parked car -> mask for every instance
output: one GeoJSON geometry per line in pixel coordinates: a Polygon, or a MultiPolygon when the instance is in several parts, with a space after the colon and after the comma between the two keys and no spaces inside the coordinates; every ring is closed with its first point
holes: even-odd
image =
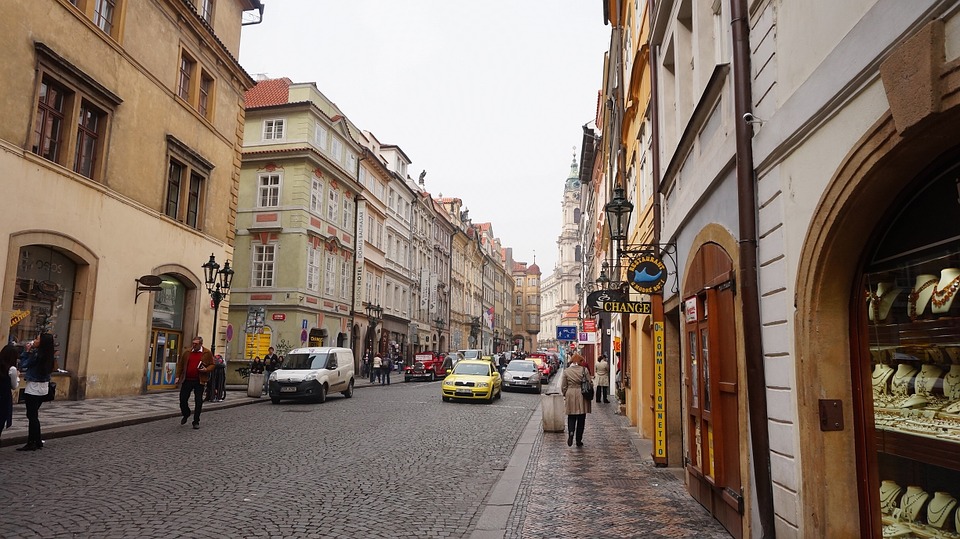
{"type": "Polygon", "coordinates": [[[503,390],[515,389],[520,390],[533,390],[539,394],[542,390],[542,377],[537,368],[536,363],[530,360],[513,360],[507,365],[502,377],[503,390]]]}
{"type": "Polygon", "coordinates": [[[404,378],[407,383],[413,380],[429,380],[431,382],[444,377],[448,374],[448,370],[444,365],[445,355],[438,353],[433,353],[428,352],[424,353],[416,354],[413,366],[408,366],[404,372],[404,378]]]}
{"type": "Polygon", "coordinates": [[[330,392],[341,392],[346,398],[352,398],[354,391],[355,379],[353,353],[350,349],[334,347],[313,347],[294,349],[285,355],[283,364],[269,376],[269,394],[272,402],[277,405],[281,399],[308,399],[323,403],[330,392]]]}
{"type": "Polygon", "coordinates": [[[459,350],[458,353],[461,359],[480,359],[484,354],[483,350],[479,349],[466,349],[462,350],[459,350]]]}
{"type": "Polygon", "coordinates": [[[553,369],[548,362],[548,358],[546,353],[534,352],[529,354],[526,359],[533,361],[537,364],[537,367],[543,378],[548,382],[553,373],[553,369]]]}
{"type": "Polygon", "coordinates": [[[452,372],[443,381],[441,386],[442,396],[442,401],[446,402],[452,399],[485,400],[488,404],[502,396],[502,378],[490,361],[482,360],[462,360],[457,363],[452,372]]]}

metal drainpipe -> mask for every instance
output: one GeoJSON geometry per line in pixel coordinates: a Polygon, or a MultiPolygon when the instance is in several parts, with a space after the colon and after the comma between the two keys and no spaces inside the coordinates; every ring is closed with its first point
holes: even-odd
{"type": "MultiPolygon", "coordinates": [[[[649,56],[648,67],[650,71],[651,83],[651,92],[649,105],[651,126],[651,153],[653,208],[653,244],[659,244],[661,236],[661,202],[659,194],[660,188],[660,156],[659,133],[658,92],[659,82],[657,68],[657,54],[655,48],[649,42],[648,36],[648,49],[649,56]]],[[[648,21],[651,32],[654,22],[655,0],[648,0],[648,21]]]]}
{"type": "Polygon", "coordinates": [[[758,210],[752,149],[752,125],[742,120],[745,114],[752,111],[751,95],[749,27],[746,0],[730,0],[732,37],[735,111],[736,161],[740,237],[739,248],[744,350],[746,358],[747,393],[757,502],[762,538],[775,538],[772,477],[771,479],[765,371],[763,362],[757,264],[757,214],[758,210]]]}

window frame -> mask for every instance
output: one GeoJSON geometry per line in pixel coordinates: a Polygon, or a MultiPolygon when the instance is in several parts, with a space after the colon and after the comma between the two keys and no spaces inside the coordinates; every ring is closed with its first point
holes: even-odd
{"type": "Polygon", "coordinates": [[[272,243],[253,245],[251,251],[251,288],[270,288],[275,286],[277,259],[276,255],[277,249],[277,244],[272,243]],[[266,260],[268,252],[270,260],[266,260]]]}
{"type": "Polygon", "coordinates": [[[217,83],[216,78],[212,75],[212,71],[207,69],[199,59],[198,55],[189,50],[185,45],[181,44],[178,58],[176,84],[173,92],[179,100],[189,108],[208,121],[212,120],[215,108],[217,83]],[[185,67],[185,62],[189,64],[185,67]]]}
{"type": "Polygon", "coordinates": [[[263,121],[261,133],[261,140],[264,142],[279,141],[284,141],[286,136],[285,122],[285,118],[271,118],[269,119],[264,119],[263,121]],[[279,137],[277,134],[277,126],[279,126],[279,137]]]}
{"type": "Polygon", "coordinates": [[[121,40],[125,18],[126,0],[68,0],[75,10],[86,19],[103,34],[108,36],[118,42],[121,40]],[[109,3],[112,9],[109,24],[109,29],[105,28],[98,18],[101,11],[100,8],[105,3],[109,3]]]}
{"type": "Polygon", "coordinates": [[[199,0],[197,7],[198,13],[203,20],[208,24],[212,26],[215,13],[215,0],[199,0]]]}
{"type": "Polygon", "coordinates": [[[278,208],[280,205],[280,201],[282,194],[283,174],[278,170],[273,172],[265,172],[257,174],[257,183],[256,208],[260,209],[265,208],[278,208]],[[271,196],[270,191],[275,191],[272,196],[275,200],[275,204],[263,204],[265,195],[269,198],[271,196]],[[276,177],[276,184],[263,185],[263,180],[276,177]]]}
{"type": "Polygon", "coordinates": [[[165,187],[161,213],[168,218],[197,230],[204,230],[204,221],[206,216],[205,207],[207,199],[207,192],[214,165],[184,143],[171,135],[167,135],[167,145],[166,166],[164,170],[164,183],[165,187]],[[176,206],[172,216],[170,211],[171,197],[171,183],[170,169],[174,162],[182,168],[177,181],[176,206]],[[198,185],[194,188],[195,180],[198,185]]]}
{"type": "Polygon", "coordinates": [[[309,291],[319,292],[320,286],[320,271],[323,249],[311,243],[307,247],[306,287],[309,291]]]}

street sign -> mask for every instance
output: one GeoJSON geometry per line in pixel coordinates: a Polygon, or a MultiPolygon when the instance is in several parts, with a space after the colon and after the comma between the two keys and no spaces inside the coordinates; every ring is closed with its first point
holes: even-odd
{"type": "Polygon", "coordinates": [[[577,339],[577,326],[556,326],[556,336],[557,340],[564,341],[572,341],[577,339]]]}
{"type": "Polygon", "coordinates": [[[228,343],[233,340],[234,333],[234,329],[232,324],[228,324],[226,330],[226,340],[228,343]]]}
{"type": "Polygon", "coordinates": [[[596,321],[592,319],[584,319],[582,325],[583,323],[583,330],[587,332],[591,332],[596,331],[596,321]]]}
{"type": "Polygon", "coordinates": [[[272,315],[272,320],[279,321],[284,321],[285,319],[285,313],[275,313],[273,314],[272,315]]]}
{"type": "Polygon", "coordinates": [[[579,332],[579,340],[578,338],[580,344],[597,344],[596,332],[579,332]]]}
{"type": "MultiPolygon", "coordinates": [[[[301,329],[306,330],[308,327],[308,322],[307,318],[302,320],[301,329]]],[[[306,341],[306,339],[303,339],[303,341],[306,341]]]]}

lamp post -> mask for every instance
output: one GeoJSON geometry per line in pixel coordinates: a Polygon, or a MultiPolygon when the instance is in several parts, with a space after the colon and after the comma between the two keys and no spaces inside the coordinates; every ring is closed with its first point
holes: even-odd
{"type": "Polygon", "coordinates": [[[216,262],[214,254],[211,254],[209,261],[202,265],[204,271],[206,288],[212,299],[214,312],[212,339],[211,338],[210,347],[211,354],[215,354],[217,327],[217,321],[220,303],[225,299],[229,292],[234,274],[234,270],[230,266],[230,260],[225,262],[223,268],[216,262]]]}
{"type": "Polygon", "coordinates": [[[439,315],[434,321],[437,327],[438,333],[437,346],[437,350],[433,350],[436,352],[440,352],[440,341],[442,337],[442,333],[445,323],[444,319],[439,315]]]}
{"type": "Polygon", "coordinates": [[[480,344],[478,339],[480,331],[480,318],[475,316],[476,317],[471,317],[470,330],[470,335],[471,345],[475,348],[480,348],[480,344]]]}
{"type": "Polygon", "coordinates": [[[365,306],[366,314],[368,318],[370,326],[370,335],[368,344],[368,348],[373,354],[378,354],[380,350],[374,351],[373,348],[373,342],[376,337],[376,329],[382,317],[383,308],[379,304],[375,305],[368,302],[365,306]]]}
{"type": "Polygon", "coordinates": [[[499,332],[498,330],[494,330],[493,343],[493,352],[495,353],[499,353],[499,332]]]}

